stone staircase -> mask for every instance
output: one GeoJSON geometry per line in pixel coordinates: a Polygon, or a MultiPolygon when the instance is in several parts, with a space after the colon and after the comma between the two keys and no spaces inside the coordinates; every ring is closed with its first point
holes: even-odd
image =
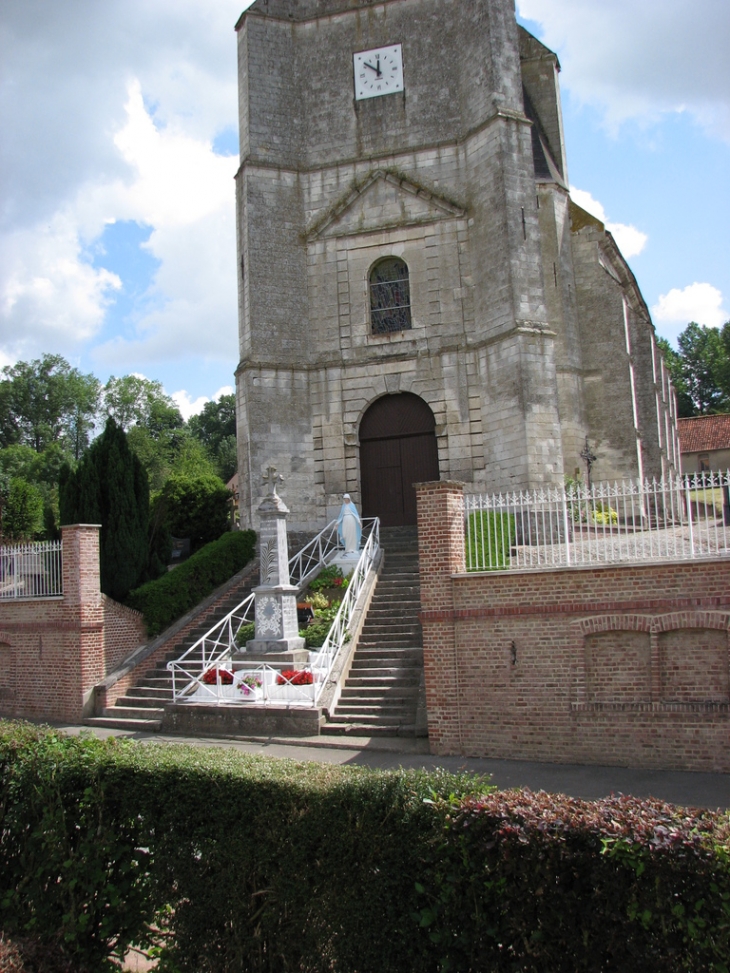
{"type": "Polygon", "coordinates": [[[216,624],[245,599],[257,582],[258,572],[256,572],[256,582],[249,578],[232,590],[223,602],[181,640],[173,644],[165,656],[143,674],[125,696],[119,698],[114,706],[105,709],[102,715],[84,719],[84,725],[136,731],[156,732],[160,729],[165,705],[172,702],[172,675],[166,668],[167,663],[181,656],[216,624]]]}
{"type": "MultiPolygon", "coordinates": [[[[334,715],[321,729],[322,735],[385,736],[414,736],[423,668],[422,635],[419,621],[420,599],[416,527],[381,528],[381,543],[385,553],[384,565],[365,622],[349,674],[334,715]]],[[[172,677],[166,668],[167,662],[179,657],[249,594],[253,585],[250,580],[234,589],[216,610],[178,642],[173,643],[163,658],[141,675],[136,684],[100,715],[85,719],[85,725],[132,731],[155,732],[160,729],[165,706],[172,701],[172,677]]]]}
{"type": "Polygon", "coordinates": [[[422,634],[418,616],[420,609],[420,588],[418,566],[417,531],[415,527],[381,528],[381,542],[385,555],[384,565],[361,634],[349,674],[334,714],[321,731],[323,735],[386,736],[416,736],[418,700],[423,670],[422,634]]]}

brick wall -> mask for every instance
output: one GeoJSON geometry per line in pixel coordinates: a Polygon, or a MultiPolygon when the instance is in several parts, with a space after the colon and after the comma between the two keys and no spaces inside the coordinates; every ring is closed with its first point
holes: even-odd
{"type": "Polygon", "coordinates": [[[141,615],[101,595],[99,584],[99,527],[92,525],[76,525],[62,528],[63,546],[63,597],[0,601],[0,716],[78,722],[93,709],[93,687],[122,657],[145,640],[141,615]]]}
{"type": "Polygon", "coordinates": [[[730,626],[730,559],[550,570],[464,574],[462,487],[457,483],[418,485],[424,658],[430,738],[433,752],[589,764],[629,764],[636,767],[730,772],[730,718],[728,630],[730,626]]]}

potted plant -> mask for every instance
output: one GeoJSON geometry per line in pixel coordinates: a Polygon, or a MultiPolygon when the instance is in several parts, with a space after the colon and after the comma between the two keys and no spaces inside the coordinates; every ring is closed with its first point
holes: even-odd
{"type": "Polygon", "coordinates": [[[236,687],[238,691],[238,696],[241,700],[250,702],[260,700],[263,694],[262,687],[262,680],[261,676],[255,673],[238,673],[236,677],[236,687]]]}

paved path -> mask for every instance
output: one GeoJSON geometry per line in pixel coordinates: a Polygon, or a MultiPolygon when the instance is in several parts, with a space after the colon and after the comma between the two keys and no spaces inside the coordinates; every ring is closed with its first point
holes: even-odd
{"type": "Polygon", "coordinates": [[[122,736],[140,741],[228,748],[272,757],[389,769],[401,767],[433,769],[441,767],[451,771],[463,770],[479,774],[489,774],[498,788],[524,787],[588,799],[594,799],[620,793],[643,797],[653,797],[686,806],[729,809],[730,805],[730,774],[629,769],[625,767],[590,766],[482,758],[440,757],[429,754],[427,740],[408,738],[344,738],[318,737],[288,740],[257,738],[235,739],[171,736],[63,725],[56,726],[71,735],[90,731],[97,737],[122,736]]]}

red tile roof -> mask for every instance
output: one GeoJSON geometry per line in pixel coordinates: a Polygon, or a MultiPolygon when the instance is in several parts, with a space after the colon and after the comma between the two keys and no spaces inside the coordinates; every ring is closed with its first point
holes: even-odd
{"type": "Polygon", "coordinates": [[[723,449],[730,449],[730,414],[724,414],[678,419],[678,430],[681,453],[697,453],[723,449]]]}

